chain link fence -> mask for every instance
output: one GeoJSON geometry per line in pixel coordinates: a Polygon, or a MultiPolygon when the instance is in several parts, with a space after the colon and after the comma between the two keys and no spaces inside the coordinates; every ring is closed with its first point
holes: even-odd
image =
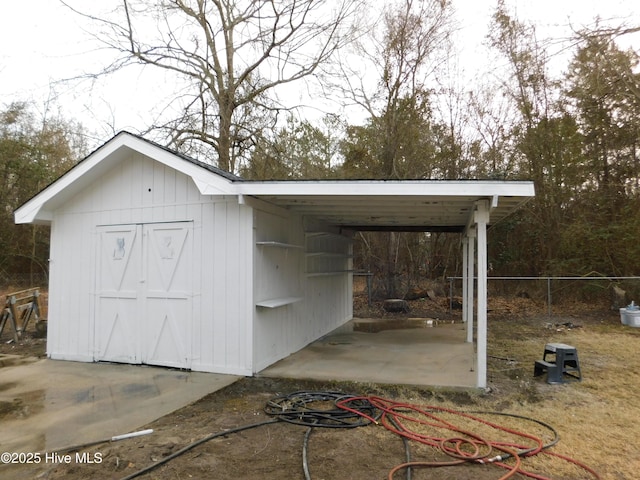
{"type": "MultiPolygon", "coordinates": [[[[548,315],[553,316],[553,306],[569,301],[592,302],[596,307],[616,309],[623,307],[633,301],[640,305],[640,276],[542,276],[538,277],[528,276],[496,276],[487,278],[487,286],[488,296],[523,297],[545,302],[548,315]]],[[[454,298],[462,296],[462,283],[463,277],[447,277],[449,284],[449,290],[450,308],[453,308],[454,298]]]]}
{"type": "Polygon", "coordinates": [[[48,276],[46,272],[24,273],[10,273],[0,270],[0,291],[4,291],[29,288],[34,287],[38,287],[41,289],[48,289],[48,276]]]}

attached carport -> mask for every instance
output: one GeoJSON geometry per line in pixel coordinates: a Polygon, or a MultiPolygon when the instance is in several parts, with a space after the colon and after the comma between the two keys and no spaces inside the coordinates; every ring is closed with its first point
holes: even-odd
{"type": "Polygon", "coordinates": [[[106,361],[170,366],[206,372],[252,375],[341,326],[351,318],[350,236],[357,230],[434,231],[461,232],[464,273],[463,306],[467,343],[471,344],[477,331],[477,387],[486,387],[487,227],[501,221],[534,195],[532,182],[460,180],[341,180],[247,181],[129,133],[121,132],[23,205],[15,213],[16,223],[51,224],[47,355],[53,359],[87,362],[106,361]]]}
{"type": "Polygon", "coordinates": [[[356,231],[462,232],[463,278],[463,317],[466,327],[466,342],[473,343],[474,329],[477,334],[476,387],[485,388],[487,380],[487,228],[511,214],[534,196],[534,183],[526,181],[448,180],[339,180],[335,181],[240,181],[234,183],[241,204],[254,198],[327,223],[343,232],[356,231]],[[474,315],[474,298],[477,306],[477,315],[474,315]]]}

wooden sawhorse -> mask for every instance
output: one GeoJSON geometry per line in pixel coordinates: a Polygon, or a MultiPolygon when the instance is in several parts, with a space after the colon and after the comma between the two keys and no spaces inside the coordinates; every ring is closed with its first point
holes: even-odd
{"type": "Polygon", "coordinates": [[[36,327],[40,321],[39,291],[38,287],[29,289],[6,295],[5,305],[0,315],[0,337],[4,329],[7,324],[11,325],[13,332],[13,338],[16,343],[21,339],[31,319],[35,318],[36,327]]]}

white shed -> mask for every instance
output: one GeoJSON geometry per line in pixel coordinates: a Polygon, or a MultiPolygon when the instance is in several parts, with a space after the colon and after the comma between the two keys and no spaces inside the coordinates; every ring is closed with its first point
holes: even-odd
{"type": "Polygon", "coordinates": [[[106,361],[160,365],[217,373],[252,375],[344,324],[352,318],[352,233],[360,229],[428,230],[464,231],[465,286],[463,315],[472,332],[474,289],[473,277],[477,274],[478,387],[486,386],[486,225],[505,217],[534,195],[532,182],[480,181],[247,181],[123,131],[19,208],[15,214],[16,223],[35,223],[51,225],[50,277],[47,352],[49,358],[89,362],[106,361]]]}

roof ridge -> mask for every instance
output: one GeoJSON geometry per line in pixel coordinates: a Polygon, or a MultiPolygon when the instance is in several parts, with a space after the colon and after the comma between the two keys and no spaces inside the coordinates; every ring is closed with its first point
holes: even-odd
{"type": "MultiPolygon", "coordinates": [[[[126,134],[145,142],[155,147],[159,148],[180,158],[191,163],[234,182],[241,181],[246,181],[241,177],[220,168],[197,159],[154,141],[137,134],[132,133],[126,130],[120,130],[115,136],[108,140],[96,150],[107,144],[122,134],[126,134]]],[[[95,151],[87,156],[91,156],[95,151]]]]}

